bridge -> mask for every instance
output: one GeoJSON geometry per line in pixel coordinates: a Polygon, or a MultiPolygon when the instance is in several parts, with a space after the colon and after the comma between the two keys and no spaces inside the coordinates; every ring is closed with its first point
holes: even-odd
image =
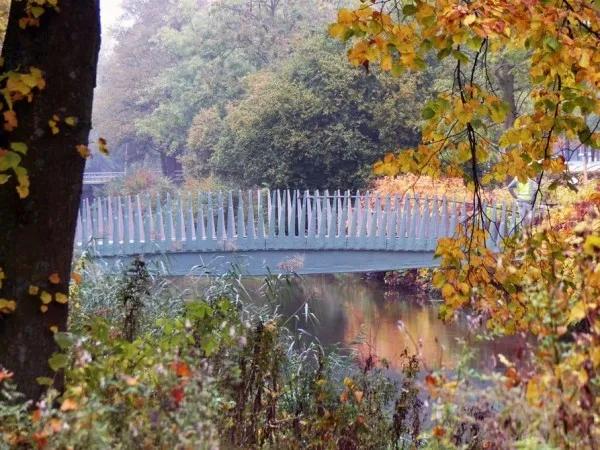
{"type": "MultiPolygon", "coordinates": [[[[235,193],[202,193],[197,196],[154,198],[147,196],[99,198],[91,202],[84,200],[80,208],[76,237],[76,250],[85,250],[111,264],[119,261],[126,264],[141,254],[144,260],[173,275],[200,274],[221,274],[235,268],[240,273],[250,275],[290,272],[308,274],[382,271],[400,269],[434,267],[440,263],[433,256],[439,238],[453,235],[458,225],[466,222],[472,205],[463,200],[409,195],[402,197],[371,193],[330,192],[269,191],[260,190],[235,193]]],[[[486,207],[491,213],[490,219],[499,226],[490,227],[490,245],[498,246],[501,239],[517,226],[516,204],[494,203],[486,207]]]]}
{"type": "MultiPolygon", "coordinates": [[[[124,178],[128,173],[124,172],[85,172],[83,178],[83,185],[100,185],[105,184],[114,179],[124,178]]],[[[183,179],[183,171],[178,170],[173,173],[172,179],[179,181],[183,179]]],[[[162,175],[163,171],[155,169],[147,170],[147,171],[158,175],[162,175]]]]}

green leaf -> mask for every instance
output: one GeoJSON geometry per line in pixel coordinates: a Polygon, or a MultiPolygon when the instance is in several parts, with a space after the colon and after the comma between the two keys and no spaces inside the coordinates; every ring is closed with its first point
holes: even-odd
{"type": "Polygon", "coordinates": [[[432,108],[426,107],[428,108],[424,108],[422,112],[422,117],[423,119],[428,120],[434,117],[435,117],[436,113],[432,108]]]}
{"type": "Polygon", "coordinates": [[[591,136],[591,131],[586,127],[585,129],[581,130],[578,134],[579,139],[582,144],[585,144],[590,140],[591,136]]]}
{"type": "Polygon", "coordinates": [[[402,10],[404,16],[410,16],[415,14],[417,10],[415,5],[405,5],[402,10]]]}
{"type": "Polygon", "coordinates": [[[35,6],[31,7],[31,13],[35,19],[39,18],[44,12],[44,8],[39,6],[35,6]]]}
{"type": "Polygon", "coordinates": [[[1,185],[5,183],[10,179],[11,175],[4,174],[0,174],[0,185],[1,185]]]}
{"type": "Polygon", "coordinates": [[[424,25],[428,27],[433,27],[437,22],[437,17],[435,15],[431,16],[425,17],[422,21],[424,25]]]}
{"type": "Polygon", "coordinates": [[[437,59],[440,60],[441,60],[449,56],[452,52],[452,48],[451,47],[447,47],[442,49],[437,53],[437,59]]]}
{"type": "Polygon", "coordinates": [[[466,44],[467,48],[474,51],[479,51],[483,42],[482,38],[476,35],[475,35],[468,40],[466,44]]]}
{"type": "Polygon", "coordinates": [[[562,106],[563,111],[569,114],[572,113],[576,106],[574,102],[568,101],[567,101],[563,103],[562,106]]]}
{"type": "Polygon", "coordinates": [[[10,144],[10,148],[14,151],[25,155],[27,152],[28,148],[26,144],[21,142],[14,142],[10,144]]]}
{"type": "Polygon", "coordinates": [[[203,342],[202,347],[206,355],[206,356],[210,356],[214,351],[217,347],[217,343],[214,339],[210,338],[208,338],[203,342]]]}
{"type": "Polygon", "coordinates": [[[52,370],[56,371],[67,366],[68,362],[68,358],[67,355],[60,353],[55,353],[48,361],[49,365],[52,370]]]}
{"type": "Polygon", "coordinates": [[[58,344],[62,351],[71,348],[74,344],[76,340],[76,339],[72,334],[68,333],[55,333],[54,338],[55,342],[58,344]]]}
{"type": "Polygon", "coordinates": [[[0,172],[13,168],[19,165],[21,161],[21,156],[16,153],[12,152],[8,152],[3,155],[0,159],[0,172]]]}
{"type": "Polygon", "coordinates": [[[391,72],[392,76],[396,77],[400,76],[406,71],[406,67],[399,63],[395,63],[392,67],[391,72]]]}
{"type": "Polygon", "coordinates": [[[36,378],[36,380],[39,385],[50,386],[53,384],[54,380],[48,377],[40,377],[36,378]]]}
{"type": "Polygon", "coordinates": [[[557,51],[560,47],[560,43],[556,37],[554,36],[546,36],[543,41],[546,45],[547,46],[554,51],[557,51]]]}
{"type": "Polygon", "coordinates": [[[467,63],[469,62],[469,59],[467,55],[458,50],[454,50],[452,53],[454,58],[459,61],[466,64],[467,63]]]}

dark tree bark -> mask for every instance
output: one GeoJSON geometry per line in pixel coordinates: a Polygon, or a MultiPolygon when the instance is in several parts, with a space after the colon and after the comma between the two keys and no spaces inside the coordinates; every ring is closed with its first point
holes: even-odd
{"type": "Polygon", "coordinates": [[[505,129],[512,127],[516,119],[517,112],[517,108],[515,96],[515,78],[512,72],[513,68],[513,65],[503,59],[496,73],[499,83],[501,89],[502,99],[508,103],[510,107],[510,109],[505,120],[505,129]]]}
{"type": "Polygon", "coordinates": [[[171,178],[177,180],[179,174],[181,174],[183,170],[182,165],[179,159],[180,152],[174,155],[166,155],[161,153],[161,164],[163,176],[171,178]]]}
{"type": "MultiPolygon", "coordinates": [[[[36,382],[36,376],[55,377],[47,361],[57,349],[50,326],[57,326],[60,331],[66,330],[68,307],[53,301],[44,315],[40,311],[41,302],[39,297],[28,295],[30,283],[51,293],[68,292],[77,214],[80,200],[85,161],[76,150],[76,145],[87,143],[91,122],[92,101],[100,39],[99,0],[59,0],[60,13],[48,9],[40,18],[40,27],[19,28],[19,19],[25,16],[26,1],[12,2],[2,56],[5,60],[4,70],[20,71],[33,66],[42,70],[47,87],[33,98],[33,102],[20,101],[14,105],[20,124],[13,132],[0,134],[0,146],[6,148],[7,142],[26,142],[29,148],[22,164],[30,174],[30,195],[23,199],[18,199],[13,181],[0,186],[0,264],[6,275],[0,297],[17,301],[17,309],[13,314],[0,318],[0,365],[13,372],[19,389],[30,399],[37,399],[42,391],[36,382]],[[55,114],[62,118],[73,116],[79,120],[73,128],[61,122],[59,135],[52,134],[47,122],[55,114]],[[54,273],[60,274],[60,284],[51,284],[47,278],[54,273]]],[[[60,388],[60,376],[55,378],[60,388]]]]}

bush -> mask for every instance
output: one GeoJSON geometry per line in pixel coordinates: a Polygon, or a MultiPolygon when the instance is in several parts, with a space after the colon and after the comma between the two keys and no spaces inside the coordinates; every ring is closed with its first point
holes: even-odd
{"type": "Polygon", "coordinates": [[[98,196],[134,196],[140,194],[149,194],[153,199],[159,194],[162,198],[168,194],[175,194],[176,188],[171,180],[153,171],[142,169],[129,174],[122,178],[114,179],[107,183],[100,192],[98,196]]]}
{"type": "MultiPolygon", "coordinates": [[[[11,383],[11,375],[0,369],[0,448],[210,448],[222,445],[227,448],[391,448],[405,442],[416,442],[417,437],[407,419],[420,416],[420,405],[414,390],[417,363],[407,357],[406,387],[399,396],[397,383],[386,377],[382,369],[369,364],[360,370],[346,357],[294,336],[283,324],[296,319],[279,316],[269,306],[253,307],[240,301],[239,279],[231,276],[207,283],[189,279],[184,287],[156,278],[143,263],[137,262],[120,276],[103,273],[97,266],[83,267],[85,282],[73,288],[70,333],[56,333],[56,340],[63,350],[50,359],[51,366],[65,375],[65,388],[61,393],[53,388],[54,379],[39,379],[40,383],[51,386],[46,395],[35,405],[23,404],[11,383]],[[206,293],[200,298],[188,299],[193,291],[206,293]],[[409,401],[406,392],[413,392],[409,401]]],[[[272,298],[287,282],[286,278],[268,279],[268,295],[272,298]]]]}

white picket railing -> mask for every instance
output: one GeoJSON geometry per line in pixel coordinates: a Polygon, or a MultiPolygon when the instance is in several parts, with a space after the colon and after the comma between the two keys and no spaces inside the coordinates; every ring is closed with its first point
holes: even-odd
{"type": "Polygon", "coordinates": [[[103,184],[116,178],[122,178],[125,174],[125,172],[85,172],[83,178],[84,184],[103,184]]]}
{"type": "MultiPolygon", "coordinates": [[[[154,198],[147,196],[100,198],[91,203],[85,200],[80,208],[75,247],[82,248],[92,245],[101,256],[133,255],[172,252],[239,252],[269,250],[371,250],[396,251],[434,251],[440,237],[452,236],[459,224],[466,224],[472,209],[470,203],[444,197],[392,196],[368,192],[352,194],[348,191],[344,193],[285,191],[258,191],[241,193],[202,193],[197,196],[154,198]]],[[[495,246],[518,225],[516,203],[494,203],[485,207],[490,219],[490,245],[495,246]]]]}

